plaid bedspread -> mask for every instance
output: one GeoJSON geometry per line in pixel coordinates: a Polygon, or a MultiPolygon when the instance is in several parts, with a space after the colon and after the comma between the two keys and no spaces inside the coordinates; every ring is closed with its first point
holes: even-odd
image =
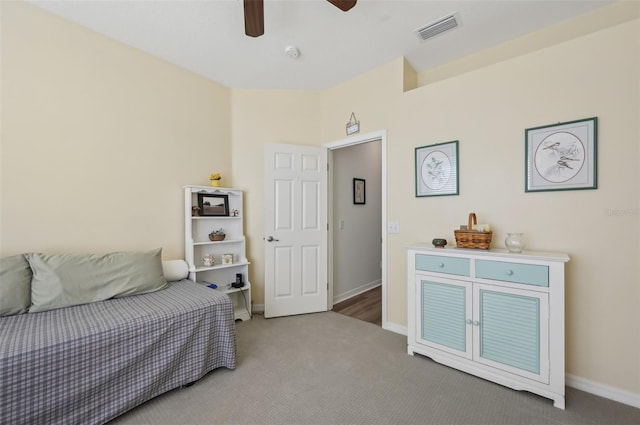
{"type": "Polygon", "coordinates": [[[228,296],[187,280],[170,284],[168,288],[160,291],[49,311],[0,318],[0,424],[102,424],[146,401],[167,391],[192,382],[218,367],[236,368],[236,337],[232,303],[228,296]]]}

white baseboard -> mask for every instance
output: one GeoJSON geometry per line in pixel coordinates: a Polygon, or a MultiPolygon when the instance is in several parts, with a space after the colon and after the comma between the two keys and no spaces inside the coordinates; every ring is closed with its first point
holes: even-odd
{"type": "Polygon", "coordinates": [[[380,279],[375,281],[364,284],[357,287],[341,294],[335,295],[334,293],[333,301],[333,305],[358,295],[374,288],[381,286],[382,282],[380,279]]]}
{"type": "Polygon", "coordinates": [[[407,327],[390,322],[387,322],[383,324],[382,328],[386,330],[400,334],[406,336],[408,335],[407,327]]]}
{"type": "Polygon", "coordinates": [[[566,385],[576,389],[581,390],[596,395],[615,401],[635,407],[640,408],[640,395],[622,390],[600,383],[583,378],[568,374],[566,374],[565,377],[566,385]]]}

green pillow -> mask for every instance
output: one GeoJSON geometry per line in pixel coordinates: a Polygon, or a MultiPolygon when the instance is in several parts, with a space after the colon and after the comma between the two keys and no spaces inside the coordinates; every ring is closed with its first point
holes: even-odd
{"type": "Polygon", "coordinates": [[[28,312],[37,312],[130,295],[151,292],[163,289],[168,285],[163,273],[160,248],[149,252],[116,252],[105,254],[89,254],[85,255],[25,253],[33,272],[31,287],[31,306],[28,312]]]}
{"type": "Polygon", "coordinates": [[[32,273],[29,264],[23,255],[17,255],[0,259],[0,316],[7,316],[26,312],[31,304],[31,287],[32,273]]]}

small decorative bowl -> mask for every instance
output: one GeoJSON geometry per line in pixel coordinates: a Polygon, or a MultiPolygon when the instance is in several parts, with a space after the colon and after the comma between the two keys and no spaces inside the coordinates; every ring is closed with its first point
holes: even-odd
{"type": "Polygon", "coordinates": [[[444,248],[447,244],[447,243],[446,239],[436,238],[432,240],[432,244],[437,248],[444,248]]]}
{"type": "Polygon", "coordinates": [[[220,241],[224,240],[226,235],[224,234],[214,234],[212,233],[208,235],[210,240],[213,241],[220,241]]]}

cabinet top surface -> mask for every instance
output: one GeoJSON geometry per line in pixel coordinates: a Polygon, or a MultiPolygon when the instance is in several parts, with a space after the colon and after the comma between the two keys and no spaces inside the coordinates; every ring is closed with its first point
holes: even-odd
{"type": "Polygon", "coordinates": [[[436,248],[428,244],[415,244],[407,247],[408,250],[415,250],[430,253],[428,254],[467,257],[471,256],[476,257],[508,257],[512,259],[535,260],[557,261],[566,262],[570,260],[568,254],[559,252],[523,251],[520,253],[511,253],[505,249],[491,249],[487,250],[462,248],[453,247],[447,248],[436,248]]]}

